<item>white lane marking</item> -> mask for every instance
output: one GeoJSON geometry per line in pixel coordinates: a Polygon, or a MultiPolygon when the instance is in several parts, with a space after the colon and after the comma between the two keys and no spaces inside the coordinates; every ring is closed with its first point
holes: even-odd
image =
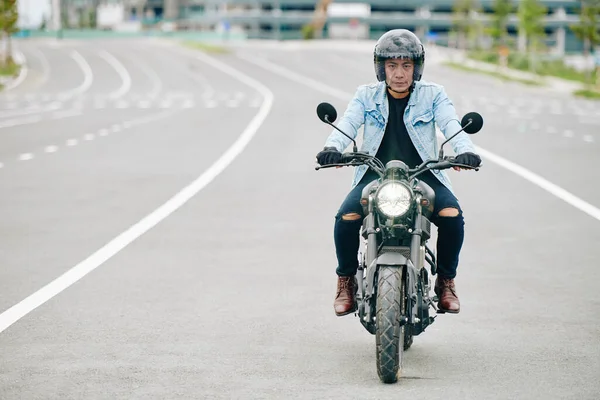
{"type": "Polygon", "coordinates": [[[116,124],[111,127],[111,131],[117,133],[115,132],[120,132],[122,129],[120,125],[116,125],[116,124]]]}
{"type": "Polygon", "coordinates": [[[90,133],[84,135],[84,140],[89,141],[93,140],[95,139],[95,135],[90,133]]]}
{"type": "Polygon", "coordinates": [[[39,59],[42,66],[42,81],[40,82],[40,86],[42,86],[48,81],[50,74],[51,67],[46,57],[41,50],[37,49],[33,49],[33,54],[39,59]]]}
{"type": "Polygon", "coordinates": [[[12,127],[21,125],[25,125],[34,123],[38,122],[42,120],[42,117],[38,115],[34,116],[20,119],[14,119],[0,122],[0,129],[8,127],[12,127]]]}
{"type": "Polygon", "coordinates": [[[600,221],[600,209],[597,208],[551,182],[519,165],[514,163],[484,149],[478,146],[475,146],[478,152],[484,157],[496,164],[514,173],[531,182],[555,196],[600,221]]]}
{"type": "Polygon", "coordinates": [[[266,86],[250,77],[226,64],[202,54],[196,58],[235,78],[261,92],[265,100],[258,112],[240,136],[226,152],[213,164],[195,180],[154,211],[68,271],[17,304],[0,314],[0,333],[5,330],[17,321],[64,290],[101,265],[185,204],[218,176],[239,156],[255,135],[272,108],[274,95],[266,86]]]}
{"type": "Polygon", "coordinates": [[[98,135],[101,136],[106,136],[111,132],[107,129],[102,129],[98,131],[98,135]]]}
{"type": "Polygon", "coordinates": [[[70,117],[75,116],[81,115],[83,113],[81,109],[72,109],[70,110],[58,111],[53,113],[52,118],[53,119],[62,119],[70,117]]]}
{"type": "Polygon", "coordinates": [[[0,168],[3,168],[4,166],[4,164],[2,163],[0,163],[0,168]]]}
{"type": "Polygon", "coordinates": [[[111,100],[115,100],[121,98],[130,91],[132,83],[131,78],[127,69],[111,54],[105,51],[97,53],[114,68],[117,72],[122,80],[122,84],[120,88],[116,91],[110,94],[109,97],[111,100]]]}
{"type": "Polygon", "coordinates": [[[34,158],[34,155],[31,153],[25,153],[23,154],[22,154],[17,158],[21,161],[25,161],[30,160],[34,158]]]}
{"type": "Polygon", "coordinates": [[[78,141],[77,139],[69,139],[66,141],[66,145],[70,147],[77,145],[78,141]]]}
{"type": "Polygon", "coordinates": [[[574,136],[574,132],[570,130],[566,130],[563,132],[563,136],[569,138],[575,137],[574,136]]]}
{"type": "Polygon", "coordinates": [[[592,135],[584,135],[583,138],[584,141],[590,143],[594,142],[594,139],[592,135]]]}
{"type": "Polygon", "coordinates": [[[19,110],[11,111],[0,112],[0,119],[3,118],[19,117],[25,115],[38,114],[42,114],[59,109],[63,106],[63,103],[55,102],[43,108],[36,104],[24,109],[19,110]]]}
{"type": "Polygon", "coordinates": [[[58,151],[58,147],[54,145],[49,145],[51,146],[47,146],[44,151],[47,153],[53,153],[57,151],[58,151]]]}
{"type": "Polygon", "coordinates": [[[183,108],[188,109],[190,109],[194,107],[195,105],[194,101],[192,100],[186,100],[183,105],[183,108]]]}
{"type": "MultiPolygon", "coordinates": [[[[35,105],[25,109],[16,110],[0,112],[0,118],[7,118],[19,116],[35,114],[40,113],[47,111],[47,109],[41,109],[39,105],[35,105]]],[[[18,106],[19,105],[15,105],[15,107],[11,107],[7,105],[7,109],[17,108],[18,106]]]]}
{"type": "Polygon", "coordinates": [[[147,96],[153,99],[157,97],[160,93],[162,91],[163,85],[162,81],[157,73],[145,64],[143,63],[138,63],[143,72],[148,76],[153,83],[153,88],[151,92],[147,96]]]}
{"type": "Polygon", "coordinates": [[[15,61],[20,64],[21,64],[21,68],[18,77],[13,81],[7,84],[4,88],[5,92],[9,91],[19,86],[26,78],[28,74],[28,68],[26,58],[22,52],[16,50],[15,55],[15,61]]]}
{"type": "Polygon", "coordinates": [[[92,70],[90,66],[82,55],[75,50],[72,50],[71,54],[71,58],[79,65],[84,74],[84,80],[81,85],[74,89],[69,91],[63,92],[57,96],[59,98],[70,98],[75,96],[80,95],[88,91],[91,86],[93,82],[93,74],[92,70]]]}
{"type": "MultiPolygon", "coordinates": [[[[496,164],[518,175],[550,193],[551,194],[600,221],[600,210],[592,205],[579,198],[562,188],[519,165],[505,159],[493,153],[478,146],[476,146],[477,151],[484,157],[496,164]]],[[[262,67],[267,70],[274,72],[300,84],[308,86],[326,94],[344,101],[349,101],[353,96],[353,94],[343,92],[324,83],[309,78],[283,67],[262,59],[258,59],[245,55],[238,55],[238,57],[254,64],[262,67]]]]}

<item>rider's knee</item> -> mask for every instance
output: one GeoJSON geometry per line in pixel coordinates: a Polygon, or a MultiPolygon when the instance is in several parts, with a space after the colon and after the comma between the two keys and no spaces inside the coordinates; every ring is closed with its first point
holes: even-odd
{"type": "Polygon", "coordinates": [[[441,210],[440,211],[438,214],[438,216],[443,217],[457,217],[460,215],[460,211],[457,208],[449,207],[441,210]]]}
{"type": "Polygon", "coordinates": [[[358,213],[349,213],[347,214],[343,214],[342,216],[342,220],[347,221],[354,221],[358,220],[362,218],[358,213]]]}

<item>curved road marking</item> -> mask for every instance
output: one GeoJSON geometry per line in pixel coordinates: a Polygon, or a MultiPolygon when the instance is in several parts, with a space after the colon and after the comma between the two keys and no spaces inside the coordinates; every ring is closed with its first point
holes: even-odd
{"type": "Polygon", "coordinates": [[[153,83],[153,88],[151,92],[147,96],[151,98],[156,98],[161,91],[162,91],[163,85],[162,81],[157,73],[152,69],[143,63],[139,63],[140,67],[143,71],[150,79],[153,83]]]}
{"type": "Polygon", "coordinates": [[[56,279],[12,307],[0,314],[0,332],[2,332],[29,313],[55,296],[94,270],[182,206],[211,182],[230,165],[245,148],[254,136],[270,112],[273,102],[274,95],[266,86],[230,66],[205,55],[199,55],[198,59],[254,88],[264,96],[264,101],[258,112],[240,136],[226,152],[200,176],[161,206],[81,262],[56,279]]]}
{"type": "MultiPolygon", "coordinates": [[[[490,161],[516,174],[532,183],[583,212],[600,221],[600,209],[599,209],[574,195],[566,190],[519,165],[503,158],[489,151],[477,146],[477,148],[481,155],[490,161]]],[[[238,57],[263,68],[281,75],[291,80],[347,102],[352,98],[353,94],[343,92],[324,83],[302,75],[279,65],[270,62],[266,60],[243,55],[238,55],[238,57]]]]}
{"type": "Polygon", "coordinates": [[[35,49],[31,52],[39,59],[42,66],[42,80],[39,86],[43,85],[48,81],[50,74],[51,67],[46,57],[41,50],[37,49],[35,49]]]}
{"type": "Polygon", "coordinates": [[[111,54],[105,51],[102,51],[97,54],[102,58],[110,64],[117,72],[122,80],[122,84],[120,88],[116,91],[110,94],[109,97],[111,100],[115,100],[121,98],[130,91],[132,82],[128,70],[111,54]]]}
{"type": "Polygon", "coordinates": [[[74,89],[60,93],[57,98],[70,98],[75,96],[80,95],[88,91],[92,84],[93,80],[93,73],[91,68],[83,56],[75,50],[72,50],[71,54],[71,58],[79,65],[84,74],[84,80],[80,86],[74,89]]]}

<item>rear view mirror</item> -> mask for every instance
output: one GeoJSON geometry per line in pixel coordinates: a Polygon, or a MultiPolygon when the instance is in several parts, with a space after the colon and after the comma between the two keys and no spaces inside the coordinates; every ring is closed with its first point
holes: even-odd
{"type": "Polygon", "coordinates": [[[470,112],[463,117],[461,121],[461,125],[466,133],[470,134],[474,134],[478,132],[482,129],[483,124],[483,120],[482,116],[478,113],[474,112],[470,112]]]}

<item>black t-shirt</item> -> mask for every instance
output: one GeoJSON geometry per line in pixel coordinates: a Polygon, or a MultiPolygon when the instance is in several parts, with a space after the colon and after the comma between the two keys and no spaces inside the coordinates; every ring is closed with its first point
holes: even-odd
{"type": "MultiPolygon", "coordinates": [[[[413,168],[421,164],[423,161],[411,140],[404,123],[404,113],[409,100],[410,96],[400,99],[395,99],[387,90],[387,95],[389,106],[389,115],[387,124],[382,141],[378,150],[376,156],[384,165],[391,160],[400,160],[407,164],[409,168],[413,168]]],[[[369,169],[362,180],[372,180],[379,177],[375,172],[369,169]]]]}

